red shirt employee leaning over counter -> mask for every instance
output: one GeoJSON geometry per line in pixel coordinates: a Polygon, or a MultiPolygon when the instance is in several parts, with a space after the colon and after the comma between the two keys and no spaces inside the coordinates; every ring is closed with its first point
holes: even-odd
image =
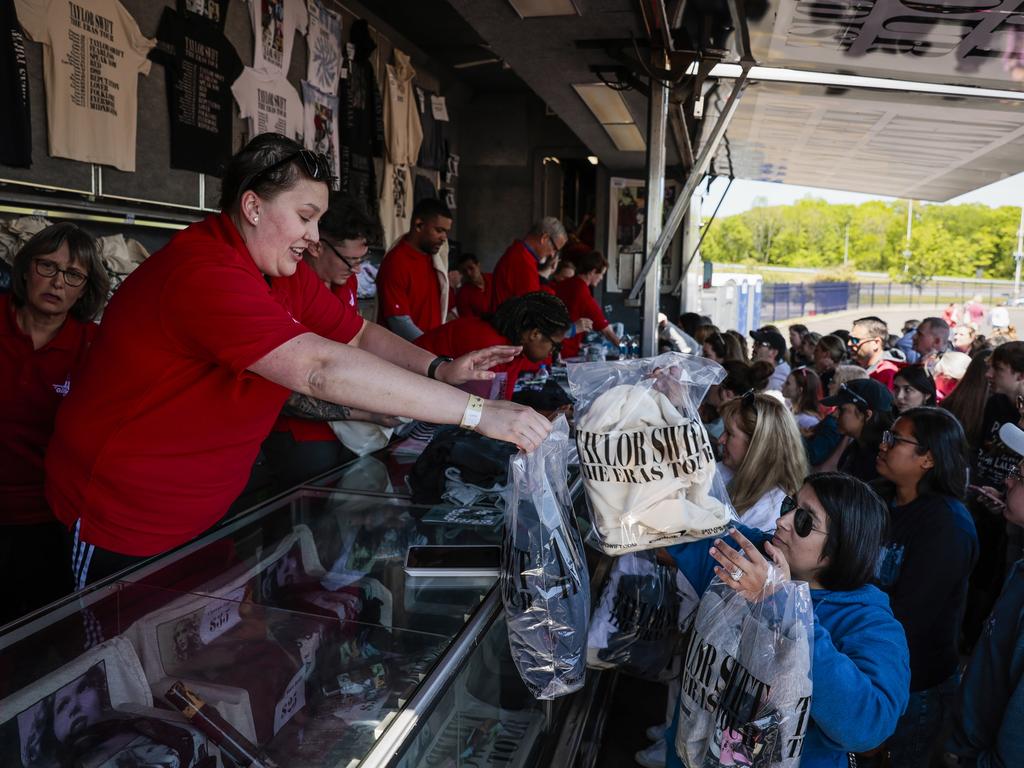
{"type": "MultiPolygon", "coordinates": [[[[555,284],[555,293],[567,306],[570,316],[576,319],[588,319],[592,321],[594,330],[602,333],[613,345],[618,346],[620,341],[610,326],[600,306],[593,297],[590,289],[600,283],[607,270],[607,260],[599,252],[592,252],[586,255],[576,256],[574,261],[576,270],[575,275],[555,284]]],[[[563,344],[562,351],[563,359],[579,355],[583,334],[577,334],[563,344]]]]}
{"type": "Polygon", "coordinates": [[[278,134],[263,134],[251,140],[229,163],[222,184],[221,212],[189,227],[144,262],[122,285],[108,307],[80,381],[64,403],[47,456],[47,497],[56,516],[68,527],[78,588],[185,542],[215,525],[244,486],[259,448],[292,391],[360,409],[449,424],[461,424],[532,450],[551,428],[535,411],[506,402],[479,401],[449,385],[494,377],[487,369],[511,359],[518,349],[511,347],[483,350],[446,363],[362,318],[335,298],[303,261],[304,252],[319,241],[318,222],[328,206],[329,164],[325,158],[278,134]]]}
{"type": "Polygon", "coordinates": [[[459,318],[419,337],[415,343],[437,355],[454,357],[493,345],[513,344],[522,346],[523,354],[511,361],[496,365],[491,370],[497,373],[507,372],[505,399],[511,399],[519,373],[534,369],[553,354],[556,345],[561,344],[570,325],[569,316],[563,303],[547,292],[534,292],[506,301],[493,316],[483,319],[475,317],[459,318]]]}
{"type": "Polygon", "coordinates": [[[11,294],[0,296],[0,514],[0,625],[67,594],[72,588],[66,557],[64,528],[52,515],[44,496],[44,458],[59,405],[79,380],[79,373],[97,327],[90,321],[96,316],[109,290],[109,282],[92,237],[70,222],[48,226],[29,240],[13,259],[11,294]]]}

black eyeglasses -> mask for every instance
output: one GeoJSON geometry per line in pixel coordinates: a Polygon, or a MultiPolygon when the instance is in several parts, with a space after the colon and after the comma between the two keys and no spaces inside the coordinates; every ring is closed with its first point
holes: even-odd
{"type": "Polygon", "coordinates": [[[343,256],[337,248],[331,243],[324,239],[320,239],[320,244],[325,245],[345,264],[348,269],[354,272],[360,268],[364,260],[360,259],[354,262],[343,256]]]}
{"type": "Polygon", "coordinates": [[[256,186],[258,181],[265,176],[295,160],[300,161],[308,177],[316,181],[321,181],[330,185],[335,179],[331,172],[332,170],[330,162],[324,154],[303,149],[290,154],[266,167],[247,178],[239,188],[239,194],[256,186]]]}
{"type": "Polygon", "coordinates": [[[854,400],[854,404],[862,405],[865,410],[871,409],[871,407],[867,400],[852,390],[844,383],[839,386],[839,392],[845,393],[854,400]]]}
{"type": "Polygon", "coordinates": [[[70,287],[79,287],[85,283],[89,275],[74,268],[62,269],[54,262],[46,259],[34,259],[35,270],[39,276],[47,278],[53,278],[58,273],[62,274],[66,285],[70,287]]]}
{"type": "Polygon", "coordinates": [[[891,431],[887,430],[883,432],[881,439],[881,445],[888,449],[894,447],[899,442],[903,442],[914,446],[921,447],[920,443],[900,436],[891,431]]]}
{"type": "Polygon", "coordinates": [[[798,505],[797,500],[791,496],[786,496],[783,501],[780,507],[780,516],[784,516],[792,512],[794,514],[793,525],[794,532],[801,538],[806,538],[813,531],[826,534],[824,530],[814,527],[814,520],[813,513],[806,509],[798,505]]]}

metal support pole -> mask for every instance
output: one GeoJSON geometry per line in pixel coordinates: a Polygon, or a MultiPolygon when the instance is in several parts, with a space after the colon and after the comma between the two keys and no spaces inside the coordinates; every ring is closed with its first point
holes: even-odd
{"type": "Polygon", "coordinates": [[[1020,287],[1021,265],[1024,260],[1024,206],[1021,207],[1021,218],[1018,230],[1017,248],[1014,254],[1015,266],[1014,289],[1014,300],[1019,299],[1020,295],[1020,287]]]}
{"type": "MultiPolygon", "coordinates": [[[[634,293],[638,292],[643,281],[642,327],[641,332],[642,354],[648,357],[657,354],[657,338],[661,275],[661,255],[656,259],[651,259],[652,246],[660,241],[664,211],[667,123],[669,96],[669,85],[652,77],[650,84],[650,92],[647,141],[646,196],[644,231],[644,251],[649,261],[644,272],[639,276],[634,284],[634,293]]],[[[664,56],[666,68],[669,61],[664,56]]],[[[677,207],[682,198],[676,201],[677,207]]]]}

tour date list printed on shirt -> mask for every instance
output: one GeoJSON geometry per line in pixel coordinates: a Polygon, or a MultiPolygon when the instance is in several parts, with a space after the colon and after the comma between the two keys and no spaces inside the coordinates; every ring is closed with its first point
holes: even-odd
{"type": "Polygon", "coordinates": [[[150,64],[147,56],[155,42],[143,36],[136,22],[118,0],[16,0],[17,12],[25,31],[32,40],[44,45],[44,71],[50,152],[53,156],[109,165],[130,173],[135,170],[136,125],[138,74],[149,74],[150,64]]]}

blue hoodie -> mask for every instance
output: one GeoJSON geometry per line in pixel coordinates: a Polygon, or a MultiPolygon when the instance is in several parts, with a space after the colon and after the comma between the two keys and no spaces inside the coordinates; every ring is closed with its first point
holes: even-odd
{"type": "Polygon", "coordinates": [[[985,625],[963,679],[953,735],[949,744],[949,750],[969,760],[973,758],[979,768],[1006,768],[1019,765],[1024,753],[1024,559],[1012,568],[1001,595],[985,625]]]}
{"type": "MultiPolygon", "coordinates": [[[[810,590],[815,619],[813,643],[811,721],[806,734],[800,768],[845,768],[848,764],[847,753],[867,751],[880,745],[893,733],[909,699],[909,653],[903,628],[893,615],[886,595],[875,587],[867,585],[853,591],[810,590]]],[[[703,594],[714,575],[715,562],[708,553],[712,539],[668,548],[683,574],[698,593],[703,594]]],[[[682,763],[674,751],[675,733],[678,724],[675,720],[668,734],[668,768],[680,768],[682,763]]],[[[763,532],[737,526],[744,535],[760,549],[771,537],[763,532]]],[[[730,537],[723,537],[724,541],[736,546],[730,537]]]]}

